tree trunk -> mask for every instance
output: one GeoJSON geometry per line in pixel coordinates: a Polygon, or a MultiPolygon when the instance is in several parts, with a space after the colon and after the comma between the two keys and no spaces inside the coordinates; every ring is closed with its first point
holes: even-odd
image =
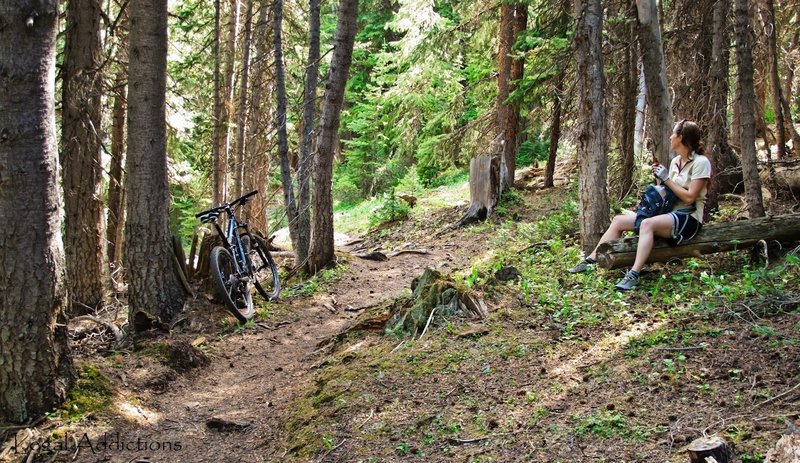
{"type": "MultiPolygon", "coordinates": [[[[520,98],[516,99],[508,104],[507,122],[504,133],[504,156],[508,170],[508,187],[513,187],[516,167],[516,158],[519,146],[520,130],[520,98]]],[[[520,35],[524,33],[527,27],[528,15],[528,4],[524,2],[518,2],[513,5],[514,14],[513,27],[513,38],[508,50],[513,53],[513,47],[520,35]]],[[[524,56],[514,56],[511,60],[511,67],[509,87],[509,92],[512,93],[516,91],[524,75],[524,56]]]]}
{"type": "Polygon", "coordinates": [[[577,143],[580,183],[579,189],[580,203],[580,228],[583,250],[588,254],[596,245],[609,223],[609,210],[607,189],[606,126],[606,113],[604,101],[605,85],[602,50],[602,32],[603,20],[600,0],[575,0],[574,5],[577,20],[575,30],[575,47],[578,101],[577,143]]]}
{"type": "Polygon", "coordinates": [[[246,138],[246,149],[245,162],[247,167],[245,178],[246,190],[251,191],[257,189],[263,192],[257,195],[247,205],[247,221],[251,230],[262,234],[266,236],[269,231],[266,211],[268,198],[271,194],[268,190],[268,176],[270,161],[265,143],[259,143],[264,138],[262,134],[270,132],[271,108],[271,94],[268,86],[266,93],[264,87],[270,85],[270,80],[265,76],[268,65],[266,57],[271,53],[268,37],[268,16],[269,6],[261,3],[255,36],[255,44],[256,56],[253,63],[251,101],[248,109],[250,113],[248,125],[249,129],[246,138]]]}
{"type": "MultiPolygon", "coordinates": [[[[240,12],[240,0],[228,0],[229,18],[223,61],[222,74],[223,82],[221,87],[222,91],[222,122],[220,146],[221,151],[225,153],[223,157],[227,160],[225,175],[234,173],[238,167],[234,165],[235,161],[232,149],[234,118],[234,107],[236,68],[237,61],[236,57],[239,44],[240,12]]],[[[222,200],[233,199],[226,197],[233,194],[226,181],[226,195],[222,200]]]]}
{"type": "Polygon", "coordinates": [[[116,268],[121,262],[121,255],[125,217],[124,210],[123,168],[125,156],[125,121],[127,109],[126,99],[127,95],[127,79],[126,70],[122,69],[118,72],[115,84],[114,101],[112,112],[111,159],[109,185],[108,190],[107,239],[107,254],[108,262],[116,268]]]}
{"type": "MultiPolygon", "coordinates": [[[[672,258],[695,257],[710,253],[746,249],[763,240],[770,241],[797,241],[800,237],[800,214],[768,217],[730,222],[706,224],[692,240],[678,246],[670,246],[666,241],[657,240],[647,262],[665,262],[672,258]]],[[[598,248],[597,261],[602,268],[617,268],[631,265],[634,261],[638,243],[638,237],[633,236],[604,243],[598,248]]]]}
{"type": "Polygon", "coordinates": [[[0,74],[4,77],[0,90],[0,178],[0,279],[2,289],[0,293],[0,423],[28,423],[61,404],[73,380],[64,309],[66,304],[64,265],[61,237],[57,167],[55,108],[56,35],[59,4],[55,1],[20,0],[16,2],[0,2],[0,74]]]}
{"type": "MultiPolygon", "coordinates": [[[[629,46],[624,50],[623,77],[623,83],[621,109],[621,120],[618,125],[620,130],[619,137],[619,144],[621,171],[619,190],[617,197],[620,201],[631,192],[634,183],[635,157],[635,148],[634,141],[636,117],[636,110],[638,87],[638,79],[639,73],[637,65],[638,61],[638,54],[635,46],[629,46]]],[[[631,25],[625,28],[630,37],[635,37],[636,32],[632,22],[631,25]]],[[[635,14],[632,7],[627,9],[631,14],[635,14]]]]}
{"type": "Polygon", "coordinates": [[[248,113],[248,101],[247,97],[249,89],[250,57],[250,53],[252,38],[252,28],[253,0],[247,0],[247,7],[245,17],[245,35],[243,44],[242,59],[242,70],[239,94],[239,102],[237,106],[237,136],[235,149],[234,172],[233,179],[235,193],[234,196],[239,197],[246,193],[243,189],[244,187],[244,164],[245,142],[248,125],[247,117],[248,113]]]}
{"type": "Polygon", "coordinates": [[[749,218],[763,217],[765,213],[762,199],[761,184],[758,173],[755,140],[755,120],[754,116],[755,98],[753,78],[752,46],[748,10],[748,0],[735,0],[735,24],[737,72],[738,100],[740,119],[740,126],[736,128],[739,132],[741,141],[741,160],[749,218]]]}
{"type": "Polygon", "coordinates": [[[102,305],[104,295],[105,255],[103,221],[101,141],[101,111],[102,77],[99,71],[103,59],[100,36],[101,5],[99,0],[69,0],[67,4],[67,20],[65,38],[64,60],[61,73],[63,79],[62,90],[61,158],[65,213],[64,243],[67,278],[67,291],[71,313],[87,313],[102,305]]]}
{"type": "Polygon", "coordinates": [[[670,137],[672,133],[674,121],[671,108],[670,96],[667,81],[666,67],[662,45],[659,16],[655,0],[636,0],[639,22],[639,41],[642,52],[647,93],[647,98],[651,113],[653,145],[653,157],[658,160],[660,164],[668,166],[670,159],[670,137]]]}
{"type": "Polygon", "coordinates": [[[508,102],[508,96],[511,92],[511,48],[514,44],[514,5],[507,1],[503,1],[500,5],[500,24],[498,36],[499,45],[497,55],[497,135],[503,147],[502,156],[500,160],[500,190],[505,190],[514,185],[514,159],[509,159],[506,155],[508,151],[506,146],[513,143],[506,136],[514,131],[511,127],[513,107],[508,102]]]}
{"type": "Polygon", "coordinates": [[[554,187],[554,175],[558,145],[560,140],[561,134],[562,100],[563,96],[562,94],[564,90],[563,85],[565,74],[562,70],[555,78],[555,83],[553,103],[553,118],[550,130],[550,142],[548,152],[548,157],[545,169],[544,184],[545,189],[554,187]]]}
{"type": "Polygon", "coordinates": [[[634,133],[634,151],[637,156],[644,150],[646,111],[646,94],[647,96],[646,82],[644,72],[644,67],[641,62],[641,58],[640,57],[637,65],[638,71],[638,91],[636,99],[636,113],[634,133]]]}
{"type": "Polygon", "coordinates": [[[137,330],[148,327],[145,321],[153,318],[166,323],[182,308],[185,295],[173,264],[173,254],[168,225],[169,197],[167,170],[165,106],[167,42],[167,3],[159,0],[132,0],[130,4],[130,43],[128,112],[128,143],[126,195],[127,216],[125,234],[125,259],[129,282],[129,321],[137,330]]]}
{"type": "MultiPolygon", "coordinates": [[[[794,123],[794,118],[792,117],[791,108],[793,100],[793,89],[795,73],[797,65],[796,60],[789,59],[787,62],[787,67],[785,79],[784,99],[783,103],[788,125],[792,132],[793,146],[794,153],[800,153],[800,134],[796,129],[794,123]]],[[[791,53],[800,43],[800,24],[796,20],[794,24],[795,32],[787,49],[791,53]]]]}
{"type": "Polygon", "coordinates": [[[784,117],[782,109],[782,90],[779,73],[777,42],[777,24],[775,19],[774,0],[764,0],[766,4],[768,13],[768,52],[770,64],[769,69],[770,77],[772,102],[776,131],[777,159],[781,160],[786,157],[786,143],[784,117]]]}
{"type": "Polygon", "coordinates": [[[295,201],[291,170],[289,162],[289,155],[288,138],[286,126],[287,116],[287,107],[285,85],[285,76],[282,49],[283,0],[274,0],[274,48],[275,70],[276,102],[276,123],[278,143],[278,153],[285,209],[291,241],[294,249],[297,249],[298,238],[297,231],[297,205],[295,201]]]}
{"type": "Polygon", "coordinates": [[[717,0],[714,5],[713,18],[712,55],[708,78],[710,86],[710,119],[708,123],[707,140],[710,150],[710,157],[714,179],[708,192],[705,210],[706,220],[710,213],[717,210],[719,194],[732,192],[741,179],[738,168],[739,162],[728,142],[729,132],[727,119],[729,90],[728,83],[729,64],[730,60],[729,51],[729,45],[730,39],[728,18],[731,4],[729,0],[717,0]]]}
{"type": "Polygon", "coordinates": [[[221,204],[227,195],[226,186],[226,176],[227,162],[223,132],[223,120],[221,66],[221,9],[220,0],[215,0],[214,63],[213,79],[214,79],[213,101],[214,108],[212,146],[212,201],[214,206],[221,204]]]}
{"type": "Polygon", "coordinates": [[[306,70],[306,77],[304,93],[303,118],[299,160],[297,173],[298,183],[298,203],[297,224],[298,240],[296,250],[297,263],[301,265],[307,261],[309,253],[311,233],[310,184],[311,178],[313,133],[316,105],[317,85],[319,76],[320,42],[320,0],[309,0],[309,52],[306,70]]]}
{"type": "Polygon", "coordinates": [[[306,267],[308,272],[312,274],[333,264],[334,254],[332,198],[332,170],[341,110],[344,99],[344,90],[351,62],[355,35],[357,30],[358,0],[341,0],[339,6],[338,21],[329,77],[321,111],[319,133],[317,140],[317,155],[315,160],[314,181],[314,209],[312,239],[309,258],[306,267]]]}

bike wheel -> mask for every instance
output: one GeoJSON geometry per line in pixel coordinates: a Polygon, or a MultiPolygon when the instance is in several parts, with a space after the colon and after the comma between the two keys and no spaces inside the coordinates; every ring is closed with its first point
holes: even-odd
{"type": "Polygon", "coordinates": [[[265,242],[259,237],[255,235],[248,235],[250,243],[248,257],[253,268],[254,284],[256,288],[262,297],[267,300],[277,300],[281,289],[277,267],[271,255],[265,242]]]}
{"type": "Polygon", "coordinates": [[[212,249],[211,256],[211,268],[213,277],[225,305],[238,320],[243,323],[252,318],[254,313],[252,296],[248,287],[247,279],[242,279],[236,272],[236,268],[233,257],[229,251],[220,245],[212,249]]]}

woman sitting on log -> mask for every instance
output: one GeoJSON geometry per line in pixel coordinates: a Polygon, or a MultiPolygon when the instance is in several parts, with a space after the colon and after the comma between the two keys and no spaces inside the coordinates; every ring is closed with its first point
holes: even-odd
{"type": "MultiPolygon", "coordinates": [[[[636,287],[638,283],[639,273],[645,264],[652,250],[655,236],[665,238],[674,246],[691,239],[701,230],[708,183],[711,176],[711,164],[706,156],[700,129],[696,123],[685,119],[676,125],[671,138],[671,150],[678,154],[671,162],[669,169],[656,163],[652,166],[654,175],[658,178],[659,183],[670,189],[677,198],[671,212],[644,219],[641,223],[636,256],[633,266],[614,287],[619,290],[630,290],[636,287]]],[[[620,238],[625,231],[635,230],[636,214],[623,214],[614,217],[609,227],[597,245],[620,238]]],[[[572,274],[586,271],[596,260],[597,247],[584,260],[568,270],[572,274]]]]}

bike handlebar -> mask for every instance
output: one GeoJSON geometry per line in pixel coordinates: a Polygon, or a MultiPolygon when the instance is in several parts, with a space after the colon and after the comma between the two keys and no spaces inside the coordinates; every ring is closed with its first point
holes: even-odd
{"type": "Polygon", "coordinates": [[[221,205],[211,209],[195,214],[195,217],[198,218],[206,214],[223,211],[228,207],[232,208],[239,204],[244,205],[249,198],[257,194],[259,190],[254,190],[234,200],[229,203],[224,203],[221,205]]]}

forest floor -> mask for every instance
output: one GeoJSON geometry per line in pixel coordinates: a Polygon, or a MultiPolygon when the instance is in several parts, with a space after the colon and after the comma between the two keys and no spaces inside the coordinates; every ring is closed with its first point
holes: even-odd
{"type": "Polygon", "coordinates": [[[752,263],[747,253],[731,253],[654,266],[636,292],[621,294],[611,288],[622,272],[597,270],[579,276],[562,273],[577,260],[574,192],[558,189],[521,192],[503,202],[489,222],[442,233],[465,207],[414,212],[408,220],[364,235],[362,244],[338,247],[339,266],[285,292],[280,302],[262,304],[255,322],[240,326],[199,292],[170,334],[156,333],[116,348],[93,328],[72,334],[82,386],[67,407],[32,430],[21,430],[15,437],[19,451],[3,453],[7,461],[144,462],[426,462],[687,461],[685,445],[703,435],[719,435],[734,444],[738,462],[760,462],[792,421],[800,420],[800,260],[791,252],[752,263]],[[483,296],[491,312],[486,320],[435,317],[423,339],[384,334],[382,330],[355,330],[339,335],[376,305],[409,296],[412,280],[431,267],[483,296]],[[405,253],[381,262],[354,257],[356,247],[425,250],[427,254],[405,253]],[[26,454],[26,437],[48,439],[48,447],[26,454]],[[495,272],[514,265],[520,278],[501,282],[495,272]]]}

